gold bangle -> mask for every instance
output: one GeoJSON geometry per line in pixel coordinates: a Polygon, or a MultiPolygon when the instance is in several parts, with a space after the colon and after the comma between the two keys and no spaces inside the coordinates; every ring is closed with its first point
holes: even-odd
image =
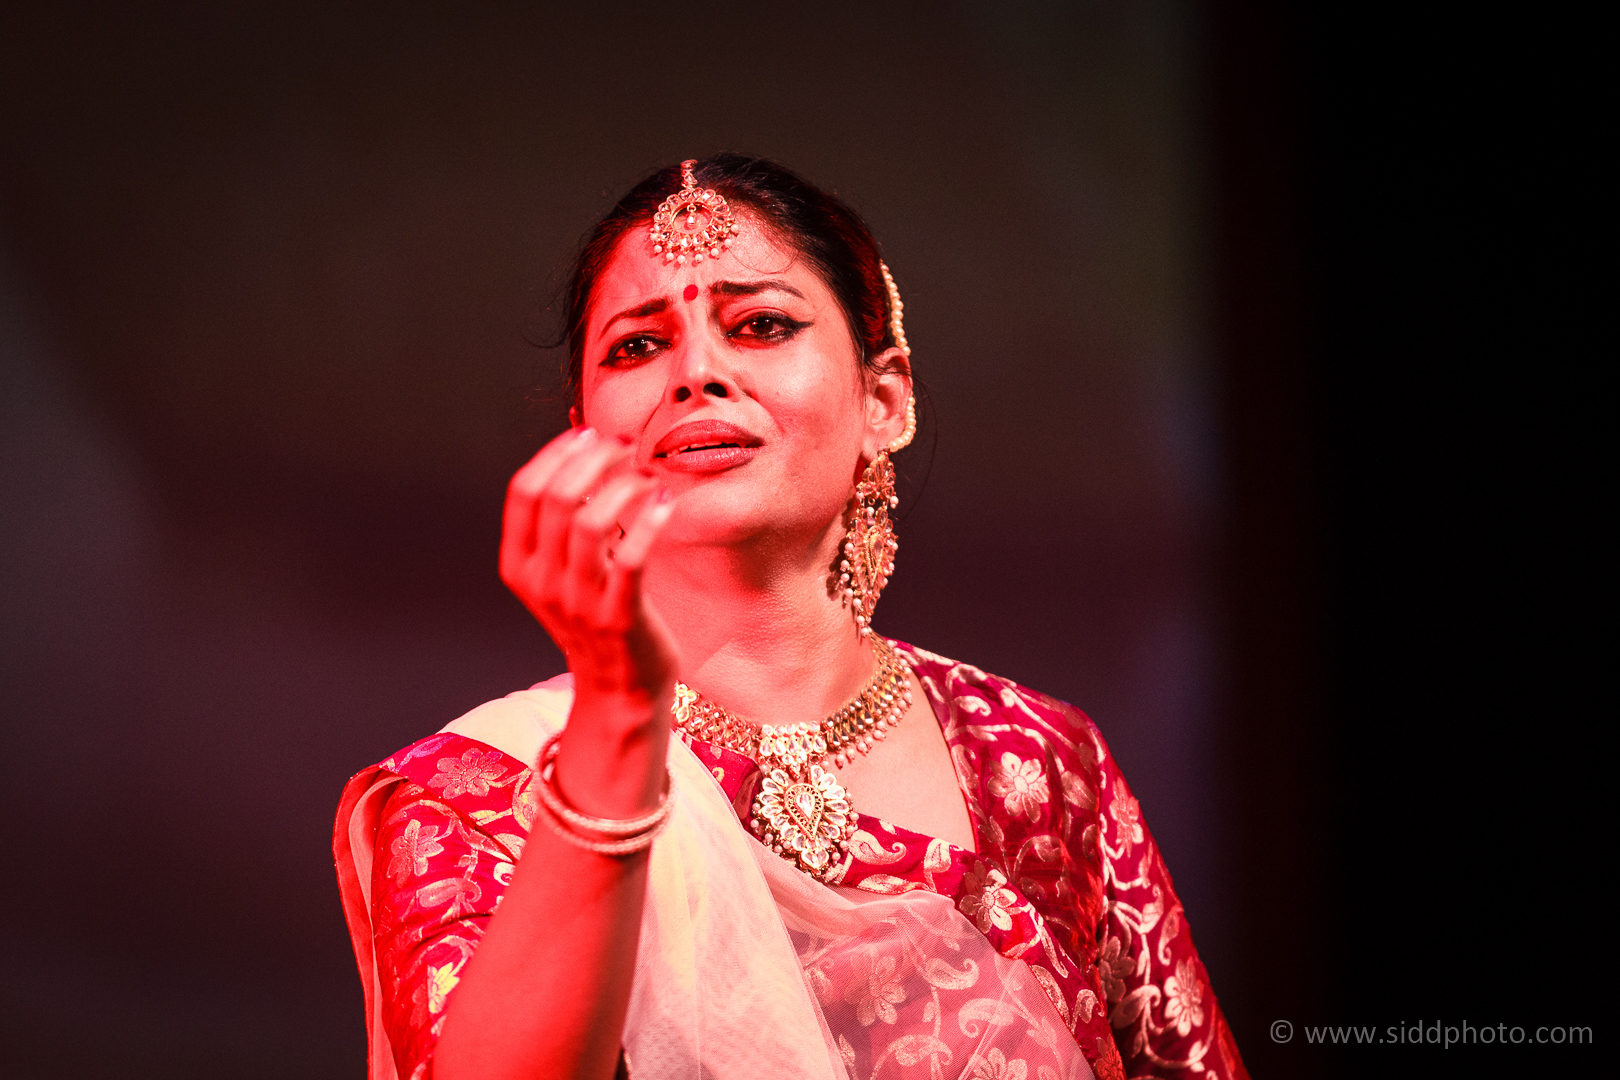
{"type": "Polygon", "coordinates": [[[546,807],[545,817],[554,832],[570,844],[598,854],[620,857],[636,853],[649,848],[667,821],[667,817],[642,834],[624,839],[608,841],[591,840],[571,830],[546,807]]]}
{"type": "Polygon", "coordinates": [[[645,849],[667,821],[673,810],[672,779],[666,771],[666,790],[657,808],[647,814],[631,819],[601,818],[583,814],[568,806],[554,787],[554,764],[562,733],[558,732],[541,749],[535,772],[536,780],[535,788],[555,830],[575,845],[605,854],[626,854],[645,849]],[[613,839],[599,840],[583,834],[595,834],[613,839]]]}

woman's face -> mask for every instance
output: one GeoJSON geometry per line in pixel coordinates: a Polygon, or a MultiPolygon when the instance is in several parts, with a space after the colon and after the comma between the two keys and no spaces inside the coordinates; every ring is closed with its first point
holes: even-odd
{"type": "Polygon", "coordinates": [[[893,406],[868,390],[845,313],[820,275],[752,214],[738,213],[741,235],[720,257],[680,268],[652,255],[644,227],[628,230],[596,283],[585,329],[582,375],[583,420],[606,434],[627,438],[637,447],[636,460],[680,497],[665,537],[676,542],[730,544],[768,536],[813,538],[840,520],[859,471],[891,437],[893,406]]]}

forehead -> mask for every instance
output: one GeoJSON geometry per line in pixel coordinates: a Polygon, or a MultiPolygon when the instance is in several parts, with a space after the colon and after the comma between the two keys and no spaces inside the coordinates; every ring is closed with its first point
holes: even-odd
{"type": "Polygon", "coordinates": [[[835,300],[816,270],[758,216],[741,209],[736,216],[741,229],[731,248],[701,263],[677,266],[652,253],[646,222],[638,223],[621,236],[592,290],[587,326],[593,329],[622,309],[659,298],[678,299],[690,284],[702,292],[715,281],[755,280],[766,277],[783,279],[804,294],[818,308],[835,300]]]}

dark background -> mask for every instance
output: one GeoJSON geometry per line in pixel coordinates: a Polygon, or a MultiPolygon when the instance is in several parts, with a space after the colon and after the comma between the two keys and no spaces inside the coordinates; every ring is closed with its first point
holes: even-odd
{"type": "Polygon", "coordinates": [[[1584,1024],[1609,1037],[1581,980],[1608,961],[1589,878],[1597,794],[1590,674],[1597,656],[1594,484],[1569,480],[1599,455],[1598,397],[1555,323],[1548,221],[1505,164],[1551,142],[1519,40],[1512,65],[1442,16],[1240,2],[1066,5],[597,5],[580,12],[168,4],[137,14],[93,6],[0,16],[0,704],[9,766],[1,790],[10,917],[0,923],[0,1076],[360,1076],[364,1017],[329,860],[330,818],[345,777],[480,702],[560,671],[559,656],[495,579],[499,502],[507,475],[562,424],[549,305],[566,259],[591,220],[650,168],[730,147],[775,156],[849,199],[873,224],[907,299],[907,329],[933,406],[919,448],[905,454],[901,568],[878,613],[879,629],[1077,702],[1098,720],[1142,800],[1244,1054],[1257,1077],[1581,1071],[1594,1053],[1400,1046],[1329,1052],[1305,1046],[1305,1024],[1584,1024]]]}

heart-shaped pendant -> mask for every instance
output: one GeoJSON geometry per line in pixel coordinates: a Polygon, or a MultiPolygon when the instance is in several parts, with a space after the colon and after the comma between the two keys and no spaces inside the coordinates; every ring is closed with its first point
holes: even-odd
{"type": "Polygon", "coordinates": [[[795,776],[782,768],[771,769],[763,779],[754,806],[754,826],[762,841],[804,871],[818,877],[824,877],[838,866],[835,856],[843,851],[852,826],[853,812],[847,793],[832,774],[813,764],[805,776],[795,776]]]}

